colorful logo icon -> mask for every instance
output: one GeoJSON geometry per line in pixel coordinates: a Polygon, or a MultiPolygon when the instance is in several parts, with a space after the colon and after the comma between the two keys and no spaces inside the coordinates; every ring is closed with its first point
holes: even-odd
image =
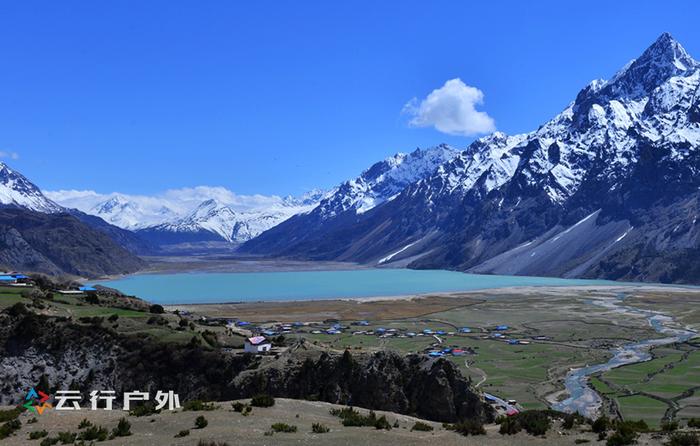
{"type": "Polygon", "coordinates": [[[37,391],[33,388],[31,388],[25,397],[25,403],[23,406],[24,408],[40,415],[47,409],[52,408],[52,405],[48,401],[51,396],[41,391],[37,391]]]}

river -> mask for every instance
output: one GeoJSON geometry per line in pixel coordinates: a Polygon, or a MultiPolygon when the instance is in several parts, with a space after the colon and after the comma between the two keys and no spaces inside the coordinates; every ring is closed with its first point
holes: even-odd
{"type": "Polygon", "coordinates": [[[604,307],[610,310],[626,314],[636,314],[645,317],[650,325],[658,333],[666,336],[627,344],[611,350],[612,357],[606,362],[572,370],[566,375],[565,386],[569,397],[563,401],[552,404],[552,408],[564,412],[576,412],[591,418],[595,418],[602,403],[602,399],[598,393],[588,386],[589,378],[593,375],[626,365],[643,362],[652,359],[650,349],[655,346],[665,345],[686,341],[695,336],[696,332],[672,326],[676,324],[673,318],[656,311],[638,309],[624,304],[625,297],[624,293],[620,293],[615,299],[590,299],[588,303],[604,307]]]}

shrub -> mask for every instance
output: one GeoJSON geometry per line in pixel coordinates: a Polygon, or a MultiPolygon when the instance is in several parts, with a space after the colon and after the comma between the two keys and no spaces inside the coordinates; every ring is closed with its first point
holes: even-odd
{"type": "Polygon", "coordinates": [[[189,429],[184,429],[186,430],[181,430],[177,435],[176,433],[175,438],[180,438],[184,437],[189,436],[190,432],[189,429]]]}
{"type": "Polygon", "coordinates": [[[232,402],[232,407],[235,412],[238,412],[245,416],[249,415],[252,411],[252,406],[248,404],[244,404],[240,402],[234,402],[233,404],[232,402]]]}
{"type": "Polygon", "coordinates": [[[285,423],[276,423],[271,425],[272,432],[273,431],[279,433],[279,432],[288,433],[292,433],[297,432],[297,426],[293,425],[289,425],[285,423]]]}
{"type": "Polygon", "coordinates": [[[196,446],[229,446],[228,443],[224,442],[220,442],[203,440],[199,440],[199,441],[196,446]]]}
{"type": "Polygon", "coordinates": [[[192,400],[184,403],[182,410],[185,411],[213,411],[218,407],[213,403],[206,403],[200,400],[192,400]]]}
{"type": "Polygon", "coordinates": [[[618,422],[616,427],[624,426],[629,428],[637,432],[647,432],[650,430],[648,425],[644,420],[640,420],[636,421],[627,420],[625,421],[618,422]]]}
{"type": "Polygon", "coordinates": [[[592,423],[592,431],[595,433],[599,433],[599,434],[607,431],[610,427],[610,420],[604,415],[602,415],[592,423]]]}
{"type": "Polygon", "coordinates": [[[689,432],[678,432],[672,434],[669,438],[668,446],[700,446],[700,441],[695,433],[689,432]]]}
{"type": "Polygon", "coordinates": [[[327,433],[330,431],[328,427],[320,423],[313,423],[312,426],[312,432],[318,434],[327,433]]]}
{"type": "Polygon", "coordinates": [[[374,411],[370,411],[368,415],[363,415],[353,408],[351,407],[341,409],[332,409],[329,413],[340,418],[341,418],[343,426],[372,426],[378,429],[383,429],[390,430],[391,426],[384,415],[378,419],[374,411]]]}
{"type": "Polygon", "coordinates": [[[154,415],[155,414],[160,413],[160,410],[156,410],[154,405],[151,403],[146,403],[135,406],[129,411],[129,415],[138,417],[154,415]]]}
{"type": "Polygon", "coordinates": [[[30,440],[35,440],[46,437],[48,436],[48,432],[46,430],[42,430],[40,431],[36,431],[30,432],[29,437],[30,440]]]}
{"type": "Polygon", "coordinates": [[[80,440],[89,441],[105,441],[108,436],[108,432],[106,428],[99,426],[92,425],[82,432],[78,437],[80,440]]]}
{"type": "Polygon", "coordinates": [[[275,402],[273,397],[267,394],[259,394],[254,396],[251,400],[251,406],[256,407],[270,407],[274,406],[275,402]]]}
{"type": "Polygon", "coordinates": [[[483,424],[480,420],[476,419],[467,419],[455,424],[454,426],[454,430],[459,433],[465,436],[472,435],[485,435],[486,433],[483,424]]]}
{"type": "Polygon", "coordinates": [[[130,436],[131,432],[130,430],[131,426],[130,422],[125,419],[126,418],[121,418],[118,423],[116,427],[112,430],[112,437],[123,437],[130,436]]]}
{"type": "Polygon", "coordinates": [[[162,305],[156,304],[154,304],[149,307],[149,312],[153,314],[161,314],[165,313],[164,307],[162,305]]]}
{"type": "Polygon", "coordinates": [[[0,423],[10,421],[18,418],[21,413],[21,410],[17,408],[12,408],[14,409],[0,410],[0,423]]]}
{"type": "Polygon", "coordinates": [[[382,415],[381,417],[377,418],[374,424],[375,429],[380,430],[390,430],[393,428],[392,427],[386,418],[386,416],[382,415]]]}
{"type": "Polygon", "coordinates": [[[502,435],[513,435],[519,433],[522,429],[521,425],[515,417],[507,417],[502,419],[500,423],[500,427],[499,432],[502,435]]]}
{"type": "Polygon", "coordinates": [[[208,423],[207,419],[203,416],[198,416],[195,420],[195,428],[197,429],[201,429],[205,428],[208,424],[208,423]]]}
{"type": "Polygon", "coordinates": [[[678,421],[672,421],[668,420],[661,423],[661,430],[668,433],[675,431],[678,429],[679,425],[678,421]]]}
{"type": "Polygon", "coordinates": [[[700,428],[700,418],[692,418],[688,420],[687,425],[689,427],[696,428],[700,428]]]}
{"type": "Polygon", "coordinates": [[[615,432],[609,437],[606,443],[607,446],[620,446],[629,445],[635,443],[638,435],[632,425],[627,423],[620,423],[617,428],[615,432]]]}
{"type": "Polygon", "coordinates": [[[40,442],[40,446],[52,446],[57,444],[59,440],[57,437],[46,437],[40,442]]]}
{"type": "Polygon", "coordinates": [[[578,418],[577,414],[567,414],[564,418],[562,425],[562,428],[567,430],[572,429],[577,422],[578,418]]]}
{"type": "Polygon", "coordinates": [[[119,315],[117,314],[112,314],[112,315],[108,317],[108,321],[111,322],[115,322],[119,319],[119,315]]]}
{"type": "Polygon", "coordinates": [[[33,424],[38,422],[38,419],[35,417],[33,417],[27,421],[26,420],[26,424],[33,424]]]}
{"type": "Polygon", "coordinates": [[[79,423],[78,428],[80,430],[94,425],[88,420],[86,419],[84,419],[79,423]]]}
{"type": "Polygon", "coordinates": [[[589,439],[585,439],[577,438],[579,439],[575,439],[574,442],[576,444],[582,444],[589,443],[590,441],[589,439]]]}
{"type": "Polygon", "coordinates": [[[433,431],[433,427],[429,424],[418,421],[414,425],[411,429],[411,431],[425,431],[425,432],[429,431],[433,431]]]}
{"type": "MultiPolygon", "coordinates": [[[[59,432],[58,435],[58,441],[62,444],[73,444],[77,438],[77,434],[72,432],[59,432]]],[[[105,438],[106,440],[106,434],[105,436],[104,440],[105,438]]]]}
{"type": "Polygon", "coordinates": [[[548,411],[528,410],[515,415],[523,429],[531,435],[536,436],[545,435],[551,426],[551,420],[548,411]]]}
{"type": "Polygon", "coordinates": [[[0,439],[4,439],[8,437],[21,428],[21,424],[20,420],[16,418],[6,422],[0,426],[0,439]]]}

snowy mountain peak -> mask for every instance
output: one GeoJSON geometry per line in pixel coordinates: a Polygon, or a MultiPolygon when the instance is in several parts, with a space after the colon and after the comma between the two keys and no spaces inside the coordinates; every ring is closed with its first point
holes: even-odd
{"type": "Polygon", "coordinates": [[[227,215],[235,219],[236,212],[231,207],[219,202],[215,199],[209,199],[204,201],[187,216],[185,217],[184,221],[200,221],[203,219],[209,219],[216,215],[220,216],[227,215]]]}
{"type": "Polygon", "coordinates": [[[316,210],[324,220],[346,211],[353,210],[359,214],[366,212],[378,205],[393,198],[409,185],[429,175],[441,164],[455,157],[459,152],[445,143],[431,148],[425,149],[418,148],[409,154],[400,152],[373,165],[362,173],[359,177],[343,183],[323,199],[316,210]]]}
{"type": "Polygon", "coordinates": [[[15,171],[5,164],[0,161],[0,204],[4,205],[22,207],[35,211],[45,213],[51,213],[62,212],[63,208],[54,202],[45,197],[39,188],[17,171],[15,171]]]}
{"type": "Polygon", "coordinates": [[[697,68],[700,64],[689,55],[679,42],[674,39],[669,33],[664,33],[650,46],[645,50],[639,58],[633,60],[615,74],[613,78],[603,86],[600,92],[606,99],[637,99],[650,94],[658,87],[672,77],[685,75],[697,68]]]}
{"type": "Polygon", "coordinates": [[[120,196],[116,196],[102,203],[97,205],[94,209],[99,214],[117,212],[122,212],[129,208],[133,208],[135,206],[124,198],[120,196]]]}

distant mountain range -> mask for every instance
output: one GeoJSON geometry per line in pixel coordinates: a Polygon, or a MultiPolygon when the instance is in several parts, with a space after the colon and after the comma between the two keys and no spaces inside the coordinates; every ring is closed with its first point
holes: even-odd
{"type": "Polygon", "coordinates": [[[300,197],[252,196],[235,196],[220,188],[201,188],[180,193],[173,191],[166,197],[131,196],[123,194],[113,194],[105,196],[85,191],[65,191],[47,192],[57,203],[100,218],[116,226],[135,232],[144,240],[156,246],[186,244],[201,242],[223,242],[235,244],[247,241],[295,214],[311,210],[318,204],[323,192],[315,190],[300,197]]]}
{"type": "Polygon", "coordinates": [[[391,156],[325,193],[316,191],[300,198],[256,196],[245,200],[219,188],[194,188],[175,196],[141,197],[113,194],[105,196],[90,192],[60,191],[44,194],[22,176],[4,166],[0,170],[0,204],[47,215],[62,214],[71,207],[70,215],[134,253],[154,252],[168,246],[219,243],[231,246],[248,255],[359,262],[374,265],[419,268],[444,268],[483,273],[564,276],[671,282],[700,282],[700,253],[698,223],[700,180],[700,65],[668,34],[663,34],[638,58],[630,62],[608,81],[596,80],[587,85],[561,113],[532,132],[511,136],[498,132],[477,140],[461,151],[445,145],[391,156]]]}
{"type": "Polygon", "coordinates": [[[699,213],[700,65],[668,34],[663,34],[637,59],[630,62],[609,81],[595,81],[585,87],[561,113],[532,133],[513,136],[497,133],[478,140],[456,156],[406,186],[398,194],[367,211],[345,206],[341,188],[312,212],[291,218],[243,245],[242,252],[316,259],[331,259],[420,268],[446,268],[485,273],[584,277],[673,282],[698,282],[700,265],[697,218],[699,213]]]}

